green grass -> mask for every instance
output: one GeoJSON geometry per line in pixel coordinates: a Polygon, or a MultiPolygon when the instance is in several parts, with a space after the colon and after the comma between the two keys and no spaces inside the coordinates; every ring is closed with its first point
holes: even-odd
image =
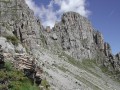
{"type": "Polygon", "coordinates": [[[57,66],[58,68],[59,69],[64,72],[69,71],[67,69],[62,66],[57,66]]]}
{"type": "MultiPolygon", "coordinates": [[[[95,67],[93,66],[97,66],[96,60],[94,59],[84,59],[81,61],[75,60],[74,58],[67,54],[63,52],[64,53],[62,53],[58,56],[60,57],[64,56],[67,57],[67,62],[79,68],[81,68],[93,74],[98,77],[101,77],[96,73],[91,70],[91,69],[95,70],[95,67]]],[[[64,71],[64,68],[60,68],[63,69],[64,71]]]]}
{"type": "Polygon", "coordinates": [[[103,73],[107,73],[108,72],[108,68],[103,66],[101,66],[101,69],[103,73]]]}
{"type": "Polygon", "coordinates": [[[100,68],[103,73],[112,79],[112,80],[117,82],[120,83],[120,72],[114,71],[109,71],[107,67],[103,66],[100,67],[100,68]]]}
{"type": "Polygon", "coordinates": [[[84,66],[94,68],[94,65],[92,64],[95,64],[95,60],[85,59],[81,61],[83,62],[82,63],[84,66]]]}
{"type": "Polygon", "coordinates": [[[61,58],[63,56],[67,57],[69,63],[73,64],[71,65],[79,66],[79,61],[75,60],[75,59],[64,52],[63,52],[58,56],[61,58]]]}
{"type": "MultiPolygon", "coordinates": [[[[46,79],[43,79],[41,83],[41,86],[43,86],[44,90],[49,90],[50,85],[49,84],[46,79]]],[[[42,90],[42,88],[40,89],[42,90]]]]}
{"type": "Polygon", "coordinates": [[[41,34],[40,36],[40,40],[41,40],[44,48],[47,48],[45,36],[41,34]]]}
{"type": "Polygon", "coordinates": [[[12,43],[14,45],[18,45],[19,41],[16,36],[6,36],[6,39],[12,43]]]}
{"type": "Polygon", "coordinates": [[[94,65],[96,65],[96,60],[92,59],[83,59],[82,61],[76,60],[74,60],[76,59],[71,56],[63,52],[64,53],[62,53],[58,56],[60,57],[64,56],[67,57],[67,61],[71,64],[78,67],[79,68],[94,68],[94,65]]]}
{"type": "Polygon", "coordinates": [[[0,80],[4,81],[5,80],[7,84],[6,85],[2,84],[0,84],[0,90],[6,89],[5,90],[7,89],[8,90],[40,90],[38,86],[32,84],[32,82],[26,77],[22,71],[19,71],[14,68],[12,64],[13,63],[7,62],[6,61],[5,68],[4,69],[0,69],[0,80]]]}
{"type": "Polygon", "coordinates": [[[9,3],[11,1],[9,0],[1,0],[0,2],[9,3]]]}

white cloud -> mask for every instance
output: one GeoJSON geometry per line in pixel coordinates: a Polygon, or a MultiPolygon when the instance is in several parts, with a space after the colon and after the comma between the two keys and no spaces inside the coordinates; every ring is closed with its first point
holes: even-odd
{"type": "Polygon", "coordinates": [[[90,11],[86,9],[86,0],[51,0],[49,4],[45,6],[46,5],[38,6],[36,5],[34,1],[35,0],[26,0],[26,2],[30,8],[31,9],[34,11],[35,15],[39,17],[41,20],[43,25],[45,26],[49,26],[53,27],[55,23],[55,22],[60,20],[60,16],[65,12],[72,11],[76,12],[82,15],[83,16],[88,17],[90,13],[90,11]],[[57,6],[57,9],[54,8],[56,8],[55,5],[57,6]]]}
{"type": "Polygon", "coordinates": [[[33,1],[34,0],[25,0],[31,10],[32,9],[34,11],[35,15],[39,14],[39,9],[41,9],[37,6],[36,5],[33,1]]]}

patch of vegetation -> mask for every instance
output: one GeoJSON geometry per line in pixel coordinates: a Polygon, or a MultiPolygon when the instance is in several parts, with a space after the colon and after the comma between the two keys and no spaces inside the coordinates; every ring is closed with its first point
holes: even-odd
{"type": "Polygon", "coordinates": [[[88,42],[88,39],[86,38],[81,41],[81,42],[84,48],[85,46],[85,49],[88,42]]]}
{"type": "Polygon", "coordinates": [[[29,53],[29,50],[27,46],[22,44],[23,46],[24,47],[25,47],[26,52],[29,53]]]}
{"type": "Polygon", "coordinates": [[[14,68],[12,64],[13,63],[7,62],[5,62],[5,68],[4,69],[0,69],[0,90],[40,90],[38,86],[32,84],[32,82],[26,77],[22,71],[19,71],[14,68]]]}
{"type": "Polygon", "coordinates": [[[69,63],[73,64],[71,65],[79,66],[79,61],[75,60],[75,59],[64,52],[63,52],[58,56],[61,58],[63,56],[67,57],[69,63]]]}
{"type": "Polygon", "coordinates": [[[45,46],[47,48],[46,44],[47,44],[44,34],[43,36],[41,33],[40,38],[42,42],[44,48],[45,46]]]}
{"type": "Polygon", "coordinates": [[[113,71],[113,72],[108,70],[108,67],[102,66],[100,68],[102,72],[110,76],[112,77],[110,78],[114,78],[114,75],[118,75],[113,71]]]}
{"type": "Polygon", "coordinates": [[[101,69],[103,73],[104,73],[108,72],[108,68],[104,66],[101,66],[101,69]]]}
{"type": "Polygon", "coordinates": [[[82,64],[85,66],[91,68],[89,67],[94,68],[94,65],[96,65],[96,60],[90,59],[84,59],[83,61],[82,59],[82,64]]]}
{"type": "Polygon", "coordinates": [[[101,78],[101,76],[95,72],[93,72],[96,71],[95,66],[99,66],[97,65],[97,61],[95,59],[84,59],[84,60],[82,60],[81,66],[87,71],[94,75],[97,77],[101,78]],[[93,71],[93,70],[95,70],[93,71]]]}
{"type": "Polygon", "coordinates": [[[44,88],[44,90],[49,90],[50,85],[49,84],[46,79],[43,79],[41,83],[41,86],[43,86],[43,88],[40,89],[42,90],[44,88]]]}
{"type": "Polygon", "coordinates": [[[18,45],[19,41],[17,37],[15,36],[6,36],[6,39],[12,43],[14,45],[18,45]]]}
{"type": "Polygon", "coordinates": [[[67,69],[62,66],[57,66],[58,68],[59,69],[64,72],[69,71],[67,69]]]}
{"type": "MultiPolygon", "coordinates": [[[[12,29],[8,23],[4,22],[3,22],[0,24],[4,27],[9,31],[11,31],[11,29],[12,29]]],[[[0,11],[0,15],[3,15],[4,16],[5,11],[0,11]]],[[[6,10],[6,12],[7,12],[7,11],[6,10]]]]}
{"type": "Polygon", "coordinates": [[[0,2],[9,3],[11,1],[9,0],[1,0],[0,2]]]}
{"type": "Polygon", "coordinates": [[[120,78],[119,80],[120,76],[120,72],[114,71],[110,71],[109,72],[108,67],[102,66],[100,68],[102,72],[112,79],[112,80],[117,82],[120,83],[120,78]]]}
{"type": "Polygon", "coordinates": [[[94,72],[90,69],[94,69],[95,71],[95,67],[93,66],[97,66],[96,61],[95,59],[84,59],[81,61],[75,60],[74,58],[63,52],[64,53],[62,53],[58,56],[60,57],[64,56],[68,58],[67,59],[68,63],[69,63],[79,68],[81,68],[95,75],[95,76],[100,77],[97,73],[94,72]]]}
{"type": "Polygon", "coordinates": [[[53,41],[53,43],[54,47],[52,47],[53,53],[58,55],[61,51],[62,52],[60,48],[59,49],[59,45],[57,41],[53,41]]]}

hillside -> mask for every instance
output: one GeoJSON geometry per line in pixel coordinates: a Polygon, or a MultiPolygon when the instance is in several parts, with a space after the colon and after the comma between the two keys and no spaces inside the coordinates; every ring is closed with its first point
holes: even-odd
{"type": "MultiPolygon", "coordinates": [[[[28,62],[31,62],[31,57],[33,61],[34,59],[35,66],[41,68],[37,70],[37,71],[44,82],[43,83],[49,82],[49,84],[45,85],[41,85],[38,87],[42,86],[43,90],[48,90],[46,89],[55,90],[119,90],[120,86],[119,80],[120,81],[119,75],[120,73],[120,53],[113,55],[109,43],[105,42],[103,37],[101,33],[94,28],[91,23],[88,19],[75,12],[67,12],[62,15],[61,20],[61,21],[56,23],[54,27],[51,30],[49,26],[47,28],[43,27],[40,20],[35,17],[33,11],[29,9],[27,5],[24,0],[3,0],[1,1],[0,2],[0,45],[2,45],[3,53],[4,57],[5,55],[5,60],[7,60],[13,63],[16,68],[15,64],[16,62],[20,61],[15,58],[17,54],[21,57],[23,57],[19,55],[23,55],[23,56],[27,54],[29,57],[28,62]],[[42,73],[38,72],[42,69],[43,71],[42,73]]],[[[20,67],[17,67],[18,69],[23,68],[24,65],[20,63],[20,67]]],[[[2,74],[2,70],[0,74],[1,76],[2,74]]]]}

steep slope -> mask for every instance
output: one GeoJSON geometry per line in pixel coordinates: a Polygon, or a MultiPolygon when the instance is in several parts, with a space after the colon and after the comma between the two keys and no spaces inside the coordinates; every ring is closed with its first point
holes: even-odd
{"type": "MultiPolygon", "coordinates": [[[[13,67],[13,64],[7,61],[6,63],[5,61],[5,64],[4,69],[3,67],[2,69],[0,65],[0,90],[31,90],[29,89],[35,90],[39,90],[39,87],[35,85],[33,85],[29,78],[25,76],[23,72],[19,71],[13,67]]],[[[1,62],[0,64],[1,66],[1,62]]]]}
{"type": "Polygon", "coordinates": [[[23,53],[21,54],[27,53],[33,56],[36,60],[36,65],[42,68],[43,68],[44,73],[44,77],[49,81],[51,90],[119,90],[120,86],[118,82],[113,80],[110,75],[107,75],[103,73],[105,72],[112,73],[112,76],[117,77],[115,78],[119,79],[119,72],[120,68],[119,64],[120,58],[120,53],[115,56],[112,54],[111,49],[109,44],[105,42],[101,33],[93,28],[89,20],[74,12],[70,12],[64,13],[62,17],[60,22],[56,23],[54,27],[52,29],[43,27],[38,19],[34,17],[34,15],[33,11],[31,11],[27,5],[24,0],[4,0],[0,2],[0,43],[3,47],[5,53],[7,53],[11,54],[9,58],[10,60],[17,52],[18,54],[23,53]]]}
{"type": "MultiPolygon", "coordinates": [[[[44,31],[44,35],[46,42],[46,46],[45,53],[43,48],[42,50],[42,54],[40,53],[36,53],[37,57],[41,61],[43,62],[43,68],[46,74],[47,78],[48,79],[55,90],[119,90],[119,84],[111,79],[103,73],[105,68],[107,70],[103,65],[104,65],[105,60],[109,60],[111,54],[111,49],[108,43],[104,42],[102,34],[99,32],[94,30],[94,29],[88,20],[77,13],[73,12],[68,12],[64,14],[63,14],[61,22],[56,23],[54,28],[48,31],[49,30],[44,31]],[[50,50],[48,52],[47,48],[48,49],[50,50]]],[[[115,71],[112,67],[110,62],[109,61],[105,64],[109,64],[110,70],[115,71]]]]}
{"type": "Polygon", "coordinates": [[[50,52],[43,49],[41,54],[40,52],[36,54],[39,59],[39,60],[42,64],[43,66],[43,70],[45,73],[46,77],[50,84],[51,88],[51,90],[119,90],[119,83],[116,83],[118,82],[112,80],[110,77],[105,75],[102,71],[96,64],[95,62],[91,60],[91,61],[87,62],[89,61],[79,62],[75,60],[75,59],[68,55],[64,53],[63,55],[55,55],[50,52]]]}

